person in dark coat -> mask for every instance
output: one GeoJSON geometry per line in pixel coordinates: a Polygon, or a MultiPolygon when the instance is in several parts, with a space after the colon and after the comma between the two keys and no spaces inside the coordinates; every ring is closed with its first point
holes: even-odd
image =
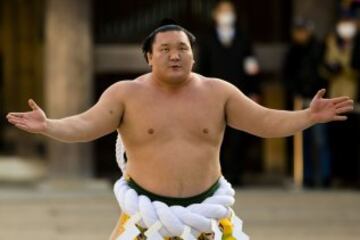
{"type": "MultiPolygon", "coordinates": [[[[258,75],[259,71],[259,67],[256,59],[249,39],[236,25],[236,10],[234,4],[230,1],[226,1],[222,0],[217,3],[213,11],[213,15],[214,25],[209,34],[203,39],[199,45],[199,51],[197,69],[200,74],[211,77],[216,77],[224,79],[237,87],[255,101],[259,102],[260,90],[259,79],[258,75]]],[[[232,184],[237,185],[241,185],[242,181],[242,174],[245,163],[256,162],[253,158],[260,158],[261,154],[259,139],[246,133],[227,127],[225,132],[223,144],[221,150],[221,160],[223,172],[232,184]]]]}
{"type": "Polygon", "coordinates": [[[317,39],[313,33],[313,29],[314,27],[312,22],[306,19],[301,18],[297,18],[294,23],[292,31],[291,42],[290,44],[284,60],[284,77],[283,77],[285,88],[291,100],[296,96],[299,96],[303,98],[311,98],[314,93],[317,89],[325,87],[325,81],[319,77],[319,66],[321,62],[324,48],[322,43],[317,39]]]}
{"type": "MultiPolygon", "coordinates": [[[[284,59],[283,68],[283,83],[285,88],[286,104],[287,109],[293,109],[295,97],[303,101],[304,107],[306,107],[310,101],[313,94],[320,88],[326,88],[326,81],[320,77],[320,65],[322,61],[324,50],[323,43],[318,40],[314,34],[314,24],[310,20],[300,17],[295,19],[292,29],[291,36],[291,41],[284,59]]],[[[323,124],[304,131],[303,139],[304,173],[304,185],[309,187],[318,186],[329,186],[331,177],[331,159],[327,134],[328,133],[327,126],[323,124]]],[[[290,166],[293,159],[292,143],[293,138],[287,138],[288,162],[290,166]]]]}

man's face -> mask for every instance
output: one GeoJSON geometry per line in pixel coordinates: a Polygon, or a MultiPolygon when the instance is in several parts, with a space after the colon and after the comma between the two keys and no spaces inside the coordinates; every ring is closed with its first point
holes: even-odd
{"type": "Polygon", "coordinates": [[[227,2],[225,1],[220,3],[219,3],[217,7],[215,8],[213,13],[213,17],[218,26],[231,26],[235,23],[236,17],[234,6],[231,2],[227,2]]]}
{"type": "Polygon", "coordinates": [[[311,36],[311,32],[309,30],[302,28],[297,28],[293,30],[292,35],[293,41],[298,44],[303,45],[301,44],[306,44],[309,40],[311,36]]]}
{"type": "Polygon", "coordinates": [[[161,79],[170,83],[174,84],[179,83],[187,79],[192,69],[194,61],[192,49],[189,40],[187,36],[184,32],[180,31],[168,31],[166,32],[159,32],[155,37],[154,42],[152,48],[152,53],[148,53],[148,57],[149,63],[152,68],[152,72],[161,79]]]}

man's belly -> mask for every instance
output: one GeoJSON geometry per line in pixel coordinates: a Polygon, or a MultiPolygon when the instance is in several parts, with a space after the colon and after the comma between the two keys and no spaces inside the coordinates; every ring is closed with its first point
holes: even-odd
{"type": "Polygon", "coordinates": [[[161,151],[160,149],[155,153],[146,153],[146,151],[139,151],[132,154],[130,151],[128,161],[126,174],[130,176],[136,182],[145,189],[156,194],[171,197],[192,197],[205,191],[217,181],[221,174],[220,165],[217,150],[207,150],[189,149],[182,149],[181,154],[177,154],[177,150],[170,151],[169,149],[161,151]]]}

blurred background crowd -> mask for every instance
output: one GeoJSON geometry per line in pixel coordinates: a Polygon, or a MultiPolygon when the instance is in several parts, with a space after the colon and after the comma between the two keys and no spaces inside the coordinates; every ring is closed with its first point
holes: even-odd
{"type": "Polygon", "coordinates": [[[96,102],[102,92],[114,82],[125,79],[132,79],[150,70],[141,54],[141,43],[145,36],[155,28],[163,18],[172,18],[197,36],[197,44],[194,49],[196,62],[194,71],[210,77],[218,77],[230,82],[259,104],[278,109],[299,109],[307,107],[313,95],[321,88],[326,88],[328,97],[347,95],[355,100],[355,110],[346,122],[317,125],[305,131],[297,138],[261,139],[230,128],[226,130],[221,152],[221,161],[224,174],[235,186],[253,186],[282,185],[291,183],[297,166],[293,159],[300,159],[301,185],[310,188],[360,188],[360,180],[360,1],[356,0],[283,0],[250,1],[240,0],[228,1],[206,0],[134,0],[130,1],[110,0],[0,0],[0,182],[20,182],[35,183],[42,180],[58,178],[83,179],[105,179],[111,182],[118,178],[121,173],[115,162],[115,133],[90,143],[68,144],[56,142],[41,136],[24,133],[7,124],[5,116],[8,111],[23,111],[28,109],[26,102],[28,98],[33,98],[45,109],[49,117],[63,117],[83,111],[96,102]]]}

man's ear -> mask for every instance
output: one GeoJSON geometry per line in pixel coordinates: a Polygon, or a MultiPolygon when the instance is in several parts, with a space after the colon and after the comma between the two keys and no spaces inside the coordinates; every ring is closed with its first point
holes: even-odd
{"type": "Polygon", "coordinates": [[[151,66],[152,65],[151,61],[152,63],[152,55],[149,51],[147,54],[148,65],[151,66]]]}

